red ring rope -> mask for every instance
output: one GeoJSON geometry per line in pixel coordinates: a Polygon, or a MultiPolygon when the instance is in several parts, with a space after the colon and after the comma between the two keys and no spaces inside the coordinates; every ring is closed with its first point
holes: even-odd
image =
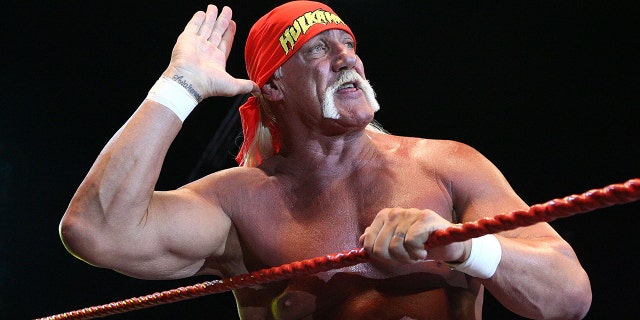
{"type": "MultiPolygon", "coordinates": [[[[37,319],[91,319],[199,297],[210,294],[228,291],[290,278],[354,265],[367,261],[366,253],[362,248],[304,260],[215,281],[210,281],[110,303],[37,319]]],[[[640,199],[640,177],[621,184],[613,184],[601,189],[594,189],[579,195],[573,195],[532,206],[527,210],[516,211],[454,226],[432,233],[425,244],[426,247],[440,246],[481,236],[486,234],[515,229],[519,227],[531,225],[540,222],[545,222],[614,205],[632,202],[640,199]]]]}

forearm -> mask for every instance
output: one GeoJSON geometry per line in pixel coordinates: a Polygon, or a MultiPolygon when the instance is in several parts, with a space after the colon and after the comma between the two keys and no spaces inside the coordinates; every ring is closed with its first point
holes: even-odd
{"type": "Polygon", "coordinates": [[[99,190],[99,201],[106,214],[111,215],[113,219],[121,210],[116,209],[123,204],[126,208],[135,205],[146,208],[150,199],[160,173],[167,151],[181,127],[181,123],[171,111],[153,101],[145,100],[133,115],[109,141],[98,157],[88,174],[87,179],[91,188],[98,188],[94,192],[99,190]]]}
{"type": "Polygon", "coordinates": [[[224,7],[219,13],[216,6],[208,5],[206,13],[201,10],[195,13],[178,38],[171,55],[171,61],[162,76],[151,89],[146,99],[129,120],[107,143],[78,189],[62,219],[59,231],[64,244],[70,252],[89,263],[142,277],[165,278],[194,274],[201,267],[204,260],[226,246],[226,236],[231,224],[225,212],[210,198],[203,202],[198,194],[187,189],[158,192],[154,191],[166,153],[181,127],[182,122],[200,101],[209,97],[228,96],[249,93],[260,94],[260,89],[253,81],[235,78],[226,72],[225,65],[231,49],[236,27],[230,8],[224,7]],[[187,213],[193,219],[184,219],[187,213]]]}
{"type": "Polygon", "coordinates": [[[588,277],[578,261],[572,249],[562,239],[544,238],[545,242],[534,239],[510,238],[499,237],[502,246],[503,254],[499,266],[492,278],[483,281],[484,285],[495,298],[508,309],[522,316],[535,319],[579,319],[584,317],[590,306],[591,300],[591,291],[588,277]]]}
{"type": "MultiPolygon", "coordinates": [[[[168,109],[155,102],[146,100],[109,141],[103,149],[73,197],[61,223],[61,236],[65,239],[84,246],[87,241],[85,238],[99,229],[106,234],[114,235],[134,227],[142,221],[146,213],[166,154],[171,143],[180,129],[181,121],[168,109]],[[69,237],[81,237],[82,241],[64,238],[69,237]],[[104,230],[109,228],[114,230],[104,230]]],[[[73,251],[82,251],[83,248],[75,247],[73,251]]],[[[70,241],[65,242],[66,246],[70,244],[70,241]]],[[[100,245],[97,240],[95,245],[100,245]]]]}

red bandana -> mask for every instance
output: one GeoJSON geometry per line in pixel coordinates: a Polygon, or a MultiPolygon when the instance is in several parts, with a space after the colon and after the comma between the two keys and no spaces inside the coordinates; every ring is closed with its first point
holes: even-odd
{"type": "MultiPolygon", "coordinates": [[[[298,51],[303,44],[319,33],[329,29],[338,29],[347,31],[355,41],[355,37],[348,26],[325,4],[312,1],[292,1],[279,6],[272,10],[257,21],[250,30],[245,49],[245,61],[248,75],[260,88],[265,85],[276,70],[298,51]]],[[[244,156],[253,142],[258,124],[260,120],[258,102],[255,97],[251,97],[239,109],[242,125],[244,141],[236,160],[240,165],[244,165],[244,156]]],[[[273,138],[274,154],[280,152],[280,136],[277,127],[269,126],[273,138]]],[[[263,159],[258,159],[259,165],[263,159]]]]}

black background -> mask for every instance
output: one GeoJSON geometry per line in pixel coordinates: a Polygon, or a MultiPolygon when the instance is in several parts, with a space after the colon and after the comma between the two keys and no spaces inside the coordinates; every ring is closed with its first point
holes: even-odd
{"type": "MultiPolygon", "coordinates": [[[[359,52],[383,109],[376,116],[386,129],[395,134],[458,140],[474,146],[497,165],[526,202],[535,204],[638,177],[638,121],[637,16],[630,3],[534,1],[503,4],[450,4],[446,2],[408,1],[342,0],[329,3],[350,26],[357,36],[359,52]]],[[[205,8],[206,3],[198,1],[125,3],[77,1],[40,2],[22,1],[3,6],[1,11],[0,129],[0,319],[26,319],[51,315],[201,282],[211,278],[192,278],[179,281],[141,281],[85,264],[66,253],[57,234],[58,223],[72,195],[104,144],[139,104],[167,64],[176,37],[194,12],[205,8]]],[[[591,278],[594,297],[588,319],[627,318],[638,311],[637,251],[636,233],[640,206],[635,202],[553,221],[552,225],[572,244],[591,278]]],[[[217,168],[197,165],[235,99],[230,98],[207,99],[190,115],[167,157],[158,189],[170,189],[217,168]]],[[[114,316],[118,319],[236,319],[231,293],[223,293],[114,316]]],[[[246,77],[242,52],[248,29],[256,19],[281,1],[225,1],[216,4],[232,6],[239,27],[227,70],[239,77],[246,77]]],[[[518,319],[489,297],[485,306],[485,319],[518,319]]],[[[222,159],[216,166],[232,165],[233,144],[222,159]]]]}

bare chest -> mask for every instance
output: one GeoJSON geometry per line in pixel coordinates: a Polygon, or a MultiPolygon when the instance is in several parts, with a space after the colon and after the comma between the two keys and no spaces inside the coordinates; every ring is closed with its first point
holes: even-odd
{"type": "Polygon", "coordinates": [[[428,208],[440,213],[444,217],[451,220],[452,206],[448,194],[435,178],[423,177],[423,179],[404,181],[389,179],[362,184],[354,184],[347,180],[343,180],[317,188],[310,186],[301,188],[290,193],[271,194],[255,205],[255,210],[245,214],[235,222],[243,248],[243,254],[246,266],[250,270],[259,269],[350,250],[359,247],[359,238],[381,209],[392,207],[419,208],[428,208]]]}
{"type": "MultiPolygon", "coordinates": [[[[251,210],[234,220],[243,252],[244,264],[248,270],[256,270],[346,251],[359,247],[359,237],[370,224],[381,209],[390,207],[427,208],[438,212],[447,219],[452,220],[452,204],[448,191],[437,178],[426,175],[417,175],[397,180],[392,173],[375,179],[354,181],[347,179],[325,184],[321,186],[308,185],[286,192],[275,193],[268,190],[255,194],[251,201],[251,210]]],[[[254,312],[262,319],[269,310],[279,313],[278,317],[295,319],[323,310],[332,314],[317,314],[319,318],[338,318],[338,314],[348,315],[361,314],[370,316],[384,312],[390,313],[383,318],[396,319],[409,315],[415,319],[429,318],[424,316],[424,309],[409,312],[411,306],[421,305],[425,300],[434,302],[429,312],[435,312],[436,318],[450,318],[437,312],[449,310],[446,306],[459,299],[458,293],[451,296],[444,294],[443,288],[466,291],[467,284],[465,278],[434,262],[420,264],[391,270],[380,270],[367,263],[327,271],[309,276],[236,291],[241,312],[246,316],[254,312]],[[416,283],[414,274],[419,271],[423,278],[418,287],[407,289],[416,283]],[[362,307],[372,305],[379,306],[374,309],[362,307]],[[398,299],[388,299],[392,296],[398,299]]],[[[475,294],[471,294],[468,301],[473,301],[475,294]]]]}

